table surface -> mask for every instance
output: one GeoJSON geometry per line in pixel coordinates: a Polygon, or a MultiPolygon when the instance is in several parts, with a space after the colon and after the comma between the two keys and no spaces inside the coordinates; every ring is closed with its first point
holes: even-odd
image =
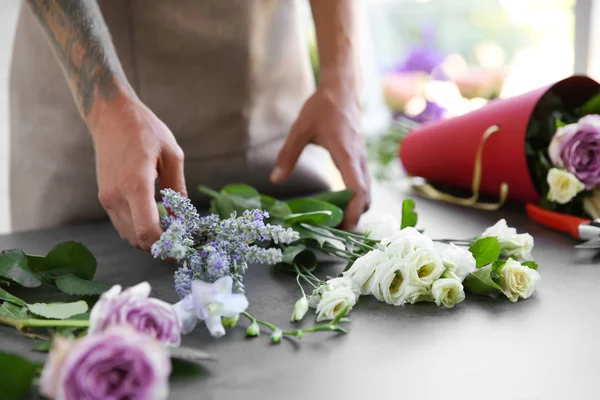
{"type": "MultiPolygon", "coordinates": [[[[600,384],[596,381],[600,349],[597,341],[600,268],[596,252],[573,250],[574,241],[565,236],[546,230],[527,219],[522,208],[515,206],[496,212],[480,211],[416,198],[420,227],[434,238],[471,238],[503,217],[520,231],[527,231],[535,237],[534,253],[542,278],[539,288],[532,298],[513,304],[505,300],[471,295],[454,309],[444,309],[428,303],[395,307],[381,303],[370,297],[362,298],[350,315],[349,335],[321,333],[307,335],[300,341],[284,341],[278,345],[269,344],[268,335],[246,340],[243,326],[232,329],[222,339],[212,339],[202,325],[184,339],[184,345],[203,349],[215,355],[218,361],[205,364],[206,371],[201,377],[179,381],[171,386],[171,398],[182,399],[360,399],[380,397],[406,399],[600,399],[600,384]]],[[[177,300],[172,284],[173,266],[153,259],[146,253],[130,248],[106,222],[38,232],[22,233],[0,236],[0,248],[19,248],[32,253],[44,253],[61,241],[76,240],[88,246],[98,259],[97,280],[128,286],[146,280],[152,284],[154,296],[173,302],[177,300]]],[[[300,293],[293,278],[267,266],[252,266],[245,279],[252,314],[283,327],[289,327],[289,315],[300,293]]],[[[31,352],[32,342],[11,328],[0,326],[0,349],[12,351],[39,361],[43,360],[43,354],[31,352]]],[[[406,194],[399,186],[375,186],[374,209],[399,215],[401,202],[406,194]]],[[[344,266],[338,265],[319,270],[321,276],[337,274],[344,266]]],[[[51,301],[48,295],[39,293],[35,301],[51,301]]],[[[313,324],[307,317],[303,325],[313,324]]]]}

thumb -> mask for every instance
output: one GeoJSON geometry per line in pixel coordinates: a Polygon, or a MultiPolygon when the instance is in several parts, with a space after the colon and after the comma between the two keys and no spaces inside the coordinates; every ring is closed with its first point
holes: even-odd
{"type": "Polygon", "coordinates": [[[187,191],[184,173],[184,156],[182,150],[178,148],[179,149],[165,151],[158,168],[159,180],[161,189],[169,188],[177,192],[186,197],[187,197],[187,191]]]}
{"type": "Polygon", "coordinates": [[[274,183],[280,183],[286,180],[292,172],[304,148],[310,141],[310,137],[307,130],[302,126],[299,119],[293,126],[284,145],[280,151],[274,168],[270,176],[271,181],[274,183]]]}

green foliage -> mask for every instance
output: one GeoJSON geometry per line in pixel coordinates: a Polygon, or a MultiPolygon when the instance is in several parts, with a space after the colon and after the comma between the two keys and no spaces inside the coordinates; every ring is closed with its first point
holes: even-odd
{"type": "Polygon", "coordinates": [[[581,111],[583,115],[594,114],[600,114],[600,93],[590,99],[582,106],[581,111]]]}
{"type": "Polygon", "coordinates": [[[404,200],[402,204],[402,214],[401,229],[408,227],[415,227],[418,221],[418,214],[414,210],[416,206],[414,200],[409,198],[404,200]]]}
{"type": "Polygon", "coordinates": [[[343,219],[343,213],[342,209],[330,203],[314,198],[299,198],[301,199],[296,199],[286,202],[292,212],[292,213],[301,214],[316,212],[327,211],[331,212],[330,219],[323,224],[327,226],[334,227],[340,225],[343,219]]]}
{"type": "Polygon", "coordinates": [[[492,263],[476,270],[472,273],[468,275],[463,284],[466,291],[476,294],[491,295],[502,291],[501,287],[492,279],[492,263]]]}
{"type": "Polygon", "coordinates": [[[314,270],[317,265],[317,260],[316,256],[313,251],[307,248],[307,246],[303,244],[300,244],[292,246],[288,246],[283,249],[283,264],[287,265],[284,269],[291,271],[295,271],[295,268],[289,267],[295,264],[300,267],[303,267],[310,271],[314,270]]]}
{"type": "Polygon", "coordinates": [[[472,244],[469,249],[476,261],[477,268],[480,268],[489,264],[493,263],[497,261],[500,255],[500,245],[497,237],[487,237],[479,239],[472,244]]]}
{"type": "Polygon", "coordinates": [[[23,307],[27,305],[25,302],[19,298],[9,293],[5,290],[1,288],[0,289],[0,300],[3,300],[11,303],[15,305],[23,307]]]}
{"type": "Polygon", "coordinates": [[[286,223],[291,224],[306,223],[315,225],[328,223],[332,216],[332,212],[328,210],[322,211],[316,211],[304,213],[294,214],[290,214],[285,217],[284,220],[286,223]]]}
{"type": "Polygon", "coordinates": [[[27,306],[31,313],[49,319],[67,319],[71,317],[85,313],[88,311],[88,306],[86,302],[82,300],[69,303],[42,303],[28,304],[27,306]]]}
{"type": "Polygon", "coordinates": [[[323,201],[334,205],[338,207],[343,210],[346,209],[352,198],[353,193],[351,189],[345,189],[340,191],[331,191],[322,193],[314,196],[315,199],[323,201]]]}
{"type": "Polygon", "coordinates": [[[0,317],[10,318],[17,320],[22,320],[30,318],[31,316],[28,311],[28,308],[25,306],[16,305],[9,302],[4,302],[0,307],[0,317]]]}
{"type": "Polygon", "coordinates": [[[55,282],[58,289],[65,293],[72,295],[99,295],[110,289],[111,286],[107,284],[95,281],[83,279],[71,274],[66,274],[59,277],[55,282]]]}
{"type": "Polygon", "coordinates": [[[0,399],[6,400],[19,399],[23,397],[31,387],[34,379],[39,368],[39,366],[22,357],[4,352],[0,352],[0,399]]]}
{"type": "Polygon", "coordinates": [[[526,262],[521,262],[522,265],[534,270],[537,270],[538,268],[538,264],[536,262],[532,261],[524,261],[526,262]]]}
{"type": "Polygon", "coordinates": [[[94,277],[97,265],[96,259],[87,247],[80,243],[74,242],[65,242],[58,245],[50,251],[46,257],[42,258],[38,256],[28,256],[34,271],[39,273],[48,278],[55,279],[66,274],[72,274],[80,278],[90,280],[94,277]]]}
{"type": "Polygon", "coordinates": [[[22,286],[31,288],[40,286],[42,282],[41,278],[33,271],[29,267],[26,256],[21,250],[13,249],[0,252],[0,276],[11,280],[22,286]]]}

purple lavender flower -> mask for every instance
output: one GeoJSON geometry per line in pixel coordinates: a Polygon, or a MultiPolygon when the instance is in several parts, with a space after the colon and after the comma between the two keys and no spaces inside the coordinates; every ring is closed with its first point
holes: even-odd
{"type": "Polygon", "coordinates": [[[163,196],[163,205],[173,213],[177,218],[179,220],[183,222],[187,232],[193,232],[198,229],[200,217],[196,209],[188,198],[184,197],[178,193],[171,189],[165,189],[160,191],[163,196]]]}
{"type": "Polygon", "coordinates": [[[552,140],[548,150],[550,158],[554,166],[560,168],[564,168],[569,172],[576,176],[585,186],[589,190],[596,188],[600,183],[600,115],[587,115],[579,120],[576,124],[572,124],[559,128],[552,140]]]}
{"type": "Polygon", "coordinates": [[[410,50],[407,56],[401,64],[394,68],[393,72],[403,73],[410,72],[422,72],[431,75],[444,60],[446,55],[434,49],[435,38],[436,34],[433,25],[425,28],[423,35],[422,44],[414,47],[410,50]]]}
{"type": "Polygon", "coordinates": [[[151,337],[140,333],[128,326],[113,326],[105,331],[87,336],[75,342],[54,347],[42,373],[42,383],[41,390],[47,397],[67,400],[86,399],[167,399],[169,389],[169,376],[171,372],[171,361],[165,346],[151,337]]]}
{"type": "Polygon", "coordinates": [[[431,101],[427,100],[425,109],[420,113],[413,117],[410,117],[404,114],[402,116],[411,120],[418,123],[423,123],[431,121],[436,121],[444,118],[447,110],[436,103],[431,101]]]}
{"type": "Polygon", "coordinates": [[[174,309],[172,305],[158,299],[149,297],[151,288],[147,282],[143,282],[126,290],[121,293],[121,285],[116,285],[102,295],[91,311],[90,320],[89,335],[104,331],[114,325],[128,324],[135,328],[138,332],[146,334],[168,345],[179,346],[181,338],[181,328],[174,309]]]}

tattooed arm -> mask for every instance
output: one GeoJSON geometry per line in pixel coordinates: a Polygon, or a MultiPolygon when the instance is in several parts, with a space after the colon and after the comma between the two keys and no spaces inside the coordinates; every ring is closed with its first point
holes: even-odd
{"type": "Polygon", "coordinates": [[[96,165],[100,200],[119,233],[134,246],[146,249],[161,235],[156,204],[154,200],[154,187],[157,177],[163,188],[169,187],[186,195],[186,190],[183,169],[183,153],[169,129],[139,99],[127,81],[100,9],[96,0],[26,0],[46,32],[56,56],[64,71],[82,116],[92,136],[96,153],[96,165]]]}

